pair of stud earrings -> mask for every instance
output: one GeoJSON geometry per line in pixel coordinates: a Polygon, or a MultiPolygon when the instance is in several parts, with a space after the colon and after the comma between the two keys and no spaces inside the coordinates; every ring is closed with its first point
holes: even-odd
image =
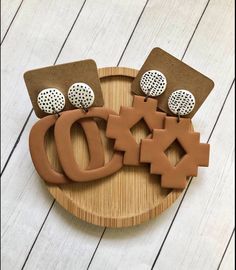
{"type": "MultiPolygon", "coordinates": [[[[156,97],[160,95],[166,90],[167,84],[167,80],[164,74],[161,72],[157,70],[149,70],[143,74],[140,81],[140,85],[141,89],[146,96],[146,101],[149,96],[152,97],[156,97]]],[[[188,115],[187,114],[191,113],[194,108],[195,104],[195,98],[193,94],[189,91],[184,89],[180,89],[175,91],[169,96],[168,101],[168,105],[169,109],[173,114],[178,115],[178,120],[180,116],[188,115]]]]}
{"type": "MultiPolygon", "coordinates": [[[[38,94],[37,101],[39,108],[43,111],[48,114],[57,114],[64,109],[66,102],[65,97],[61,91],[55,88],[48,88],[43,90],[38,94]]],[[[143,92],[146,96],[145,101],[146,101],[148,97],[156,97],[162,94],[166,90],[167,84],[167,80],[163,73],[159,71],[155,70],[149,70],[142,75],[140,82],[140,86],[143,92]]],[[[184,89],[180,89],[175,91],[169,96],[168,101],[168,105],[169,109],[173,114],[178,115],[178,120],[180,116],[189,114],[194,109],[195,103],[195,98],[193,94],[189,91],[184,89]]],[[[74,84],[70,86],[68,91],[67,96],[71,104],[75,107],[87,111],[89,107],[91,107],[94,102],[95,97],[94,92],[88,84],[79,82],[74,84]]]]}
{"type": "MultiPolygon", "coordinates": [[[[55,88],[47,88],[39,92],[37,99],[37,103],[40,109],[46,113],[49,114],[57,114],[63,110],[65,106],[66,102],[65,97],[61,91],[55,88]]],[[[77,108],[84,109],[82,110],[87,111],[89,107],[91,107],[94,102],[95,97],[94,92],[88,84],[80,82],[79,83],[75,83],[69,87],[67,94],[68,99],[73,106],[77,108]]]]}

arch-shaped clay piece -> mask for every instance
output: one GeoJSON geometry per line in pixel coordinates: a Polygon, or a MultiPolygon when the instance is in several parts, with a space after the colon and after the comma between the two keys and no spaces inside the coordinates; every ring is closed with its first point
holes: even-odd
{"type": "Polygon", "coordinates": [[[126,165],[140,165],[139,157],[140,155],[140,143],[137,143],[130,130],[130,129],[143,118],[150,130],[151,133],[153,129],[158,129],[163,128],[164,120],[166,114],[161,112],[156,112],[158,100],[152,98],[148,98],[145,102],[145,97],[141,96],[134,96],[133,103],[133,107],[121,107],[119,115],[110,115],[108,121],[106,133],[106,137],[116,139],[114,147],[115,149],[120,151],[124,151],[124,159],[123,163],[126,165]]]}
{"type": "MultiPolygon", "coordinates": [[[[56,123],[55,128],[55,138],[59,159],[64,171],[68,177],[74,181],[78,182],[95,180],[101,178],[105,177],[114,173],[120,169],[123,165],[123,154],[120,152],[114,152],[112,159],[102,167],[97,168],[89,170],[84,170],[80,169],[76,161],[73,153],[73,149],[71,140],[70,131],[72,126],[75,122],[85,118],[89,118],[94,117],[103,119],[107,121],[109,114],[118,115],[112,110],[101,107],[91,107],[88,112],[82,112],[84,111],[79,109],[77,110],[67,111],[63,113],[56,123]]],[[[87,132],[92,136],[86,138],[89,138],[88,143],[94,146],[96,152],[96,134],[93,133],[93,129],[87,132]]],[[[94,154],[95,158],[99,155],[94,154]]],[[[90,156],[93,154],[91,151],[90,156]]]]}
{"type": "MultiPolygon", "coordinates": [[[[45,136],[50,127],[54,126],[58,118],[54,115],[49,115],[39,120],[32,128],[30,132],[29,139],[29,146],[32,159],[37,172],[45,181],[50,183],[57,184],[62,184],[71,183],[71,181],[62,173],[57,172],[52,168],[47,155],[45,148],[45,136]]],[[[90,162],[87,169],[91,169],[103,166],[105,161],[103,148],[99,130],[97,126],[96,122],[92,121],[88,119],[83,119],[80,123],[84,131],[87,138],[90,138],[92,133],[94,137],[93,141],[96,145],[96,149],[91,143],[91,139],[88,140],[88,144],[89,152],[91,153],[90,158],[90,162]]]]}
{"type": "Polygon", "coordinates": [[[189,176],[197,176],[198,166],[208,166],[210,145],[206,143],[200,143],[200,134],[196,132],[191,131],[191,122],[189,118],[181,118],[179,123],[176,117],[166,117],[164,129],[155,129],[153,132],[153,137],[150,139],[143,139],[141,143],[140,162],[151,163],[150,170],[151,174],[157,174],[161,175],[161,186],[165,188],[185,188],[187,182],[186,179],[189,176]],[[174,167],[170,162],[165,152],[166,150],[176,139],[184,149],[186,153],[178,163],[174,167]]]}

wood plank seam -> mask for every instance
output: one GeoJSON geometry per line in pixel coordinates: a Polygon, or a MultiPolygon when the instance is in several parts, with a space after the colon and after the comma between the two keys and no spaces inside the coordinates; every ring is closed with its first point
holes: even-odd
{"type": "Polygon", "coordinates": [[[235,228],[234,228],[231,234],[227,243],[224,251],[222,255],[221,259],[217,268],[217,270],[219,270],[223,261],[224,258],[229,246],[234,234],[235,230],[235,228]]]}
{"type": "Polygon", "coordinates": [[[106,227],[104,227],[104,229],[97,244],[95,249],[93,253],[86,269],[88,270],[92,262],[98,248],[105,232],[106,231],[106,227]]]}
{"type": "MultiPolygon", "coordinates": [[[[184,192],[183,197],[182,197],[177,209],[172,220],[165,236],[161,245],[159,249],[156,257],[152,265],[152,266],[151,270],[153,269],[157,261],[159,256],[160,256],[161,252],[166,240],[167,239],[172,226],[174,224],[175,218],[176,218],[180,208],[186,195],[190,185],[194,177],[191,177],[187,187],[185,191],[184,192]]],[[[227,94],[225,99],[223,103],[220,111],[218,115],[212,130],[207,140],[207,143],[209,143],[210,139],[211,138],[214,131],[219,120],[224,107],[230,93],[234,84],[234,79],[227,94]]]]}
{"type": "MultiPolygon", "coordinates": [[[[33,109],[31,109],[30,113],[28,115],[24,124],[22,128],[10,153],[2,169],[1,170],[1,177],[8,164],[10,160],[10,159],[16,148],[18,143],[19,143],[20,139],[29,120],[31,115],[32,115],[33,109]]],[[[55,65],[67,41],[69,36],[75,25],[78,18],[81,13],[84,6],[86,2],[86,0],[84,0],[84,1],[73,23],[62,45],[57,55],[53,64],[54,65],[55,65]]]]}
{"type": "Polygon", "coordinates": [[[22,5],[24,0],[22,0],[17,8],[17,9],[11,21],[10,22],[10,23],[7,28],[5,33],[1,41],[0,45],[2,45],[11,27],[11,26],[13,23],[22,5]]]}
{"type": "Polygon", "coordinates": [[[41,226],[40,227],[40,228],[37,234],[31,247],[28,254],[27,255],[25,260],[22,266],[21,270],[23,270],[29,257],[34,246],[37,240],[39,235],[40,235],[40,233],[42,230],[44,225],[51,210],[55,202],[55,201],[54,199],[47,213],[41,226]]]}
{"type": "Polygon", "coordinates": [[[32,114],[33,110],[32,108],[31,110],[20,132],[20,133],[17,138],[15,144],[14,144],[12,149],[4,165],[0,174],[1,177],[4,172],[10,160],[10,159],[14,152],[19,142],[21,137],[28,122],[32,114]]]}
{"type": "Polygon", "coordinates": [[[129,44],[131,39],[132,39],[134,33],[136,29],[143,14],[149,1],[150,0],[147,0],[139,16],[131,34],[127,42],[121,55],[118,61],[117,65],[118,67],[120,63],[129,44]]]}
{"type": "Polygon", "coordinates": [[[181,59],[182,60],[183,60],[190,45],[192,40],[199,25],[205,13],[210,2],[210,0],[208,0],[208,1],[198,21],[191,37],[190,38],[189,42],[188,43],[181,59]]]}
{"type": "Polygon", "coordinates": [[[84,7],[87,0],[84,0],[84,1],[74,21],[64,41],[55,60],[53,64],[54,65],[55,65],[65,45],[75,25],[84,7]]]}

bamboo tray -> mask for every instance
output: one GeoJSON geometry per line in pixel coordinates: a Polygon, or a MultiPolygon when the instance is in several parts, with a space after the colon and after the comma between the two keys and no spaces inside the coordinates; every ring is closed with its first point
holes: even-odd
{"type": "MultiPolygon", "coordinates": [[[[178,197],[183,190],[176,190],[164,189],[160,187],[160,177],[156,175],[149,175],[149,165],[145,164],[139,167],[125,166],[119,171],[113,175],[99,180],[86,183],[75,183],[67,185],[53,185],[47,184],[47,188],[51,194],[61,206],[74,215],[79,218],[95,225],[118,228],[138,225],[151,219],[159,215],[173,203],[178,197]]],[[[105,103],[105,107],[109,107],[118,112],[121,105],[127,106],[131,106],[132,102],[132,96],[130,88],[132,80],[136,76],[138,71],[130,68],[111,67],[98,69],[105,103]]],[[[88,154],[86,142],[83,132],[78,122],[72,127],[71,134],[76,158],[80,166],[86,168],[88,161],[88,154]]],[[[56,170],[61,171],[56,152],[53,136],[53,130],[49,130],[46,139],[46,146],[49,159],[52,165],[56,170]]],[[[96,120],[100,128],[105,151],[106,161],[110,159],[113,153],[113,141],[106,139],[105,134],[106,123],[100,120],[96,120]]],[[[137,141],[149,134],[147,128],[143,122],[140,122],[131,130],[137,141]]],[[[176,162],[182,154],[180,146],[176,145],[167,151],[168,156],[172,162],[176,162]]]]}

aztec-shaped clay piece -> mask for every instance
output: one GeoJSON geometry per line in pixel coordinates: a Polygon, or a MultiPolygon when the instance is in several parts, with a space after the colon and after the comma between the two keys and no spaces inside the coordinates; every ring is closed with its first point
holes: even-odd
{"type": "Polygon", "coordinates": [[[123,163],[126,165],[140,165],[139,159],[140,151],[140,143],[137,143],[130,129],[142,119],[146,122],[147,125],[151,133],[153,129],[159,129],[163,128],[164,119],[167,114],[160,112],[156,112],[158,100],[151,98],[145,99],[145,97],[135,95],[133,101],[133,107],[127,107],[121,106],[119,115],[110,115],[108,121],[106,132],[106,137],[116,139],[114,147],[115,149],[120,151],[124,151],[124,158],[123,163]]]}
{"type": "Polygon", "coordinates": [[[151,166],[150,170],[151,174],[156,174],[161,175],[161,186],[165,188],[185,188],[188,176],[197,176],[198,166],[208,166],[210,145],[205,143],[200,143],[200,134],[196,132],[191,131],[191,123],[189,118],[181,118],[179,123],[176,117],[166,117],[164,129],[154,129],[152,139],[143,139],[141,143],[140,161],[146,163],[151,163],[151,166]],[[165,152],[166,150],[176,139],[184,149],[186,153],[178,163],[174,166],[172,166],[165,152]]]}
{"type": "MultiPolygon", "coordinates": [[[[54,115],[49,115],[39,120],[32,128],[29,137],[29,146],[32,160],[37,171],[44,181],[55,184],[61,184],[72,183],[65,175],[54,170],[49,162],[47,154],[45,148],[45,136],[48,131],[50,127],[54,126],[58,118],[54,115]]],[[[90,161],[87,169],[91,169],[100,167],[104,165],[105,160],[103,148],[99,130],[96,123],[92,120],[86,119],[82,119],[80,123],[83,129],[88,140],[88,144],[89,152],[91,153],[90,157],[90,161]]]]}
{"type": "MultiPolygon", "coordinates": [[[[94,180],[108,176],[114,173],[120,169],[123,165],[123,153],[121,152],[115,151],[110,161],[103,166],[99,167],[89,170],[84,170],[80,168],[74,156],[72,143],[70,131],[73,123],[82,119],[89,118],[99,118],[103,119],[107,121],[109,114],[113,115],[117,113],[112,110],[101,107],[91,107],[87,113],[80,109],[68,111],[65,112],[60,116],[55,125],[55,138],[59,159],[62,167],[66,175],[72,180],[77,182],[94,180]]],[[[95,153],[98,146],[97,143],[97,134],[93,130],[88,128],[87,136],[86,139],[89,145],[93,146],[93,152],[89,150],[89,155],[91,158],[100,159],[100,150],[95,153]]],[[[104,155],[104,149],[103,152],[104,155]]]]}

